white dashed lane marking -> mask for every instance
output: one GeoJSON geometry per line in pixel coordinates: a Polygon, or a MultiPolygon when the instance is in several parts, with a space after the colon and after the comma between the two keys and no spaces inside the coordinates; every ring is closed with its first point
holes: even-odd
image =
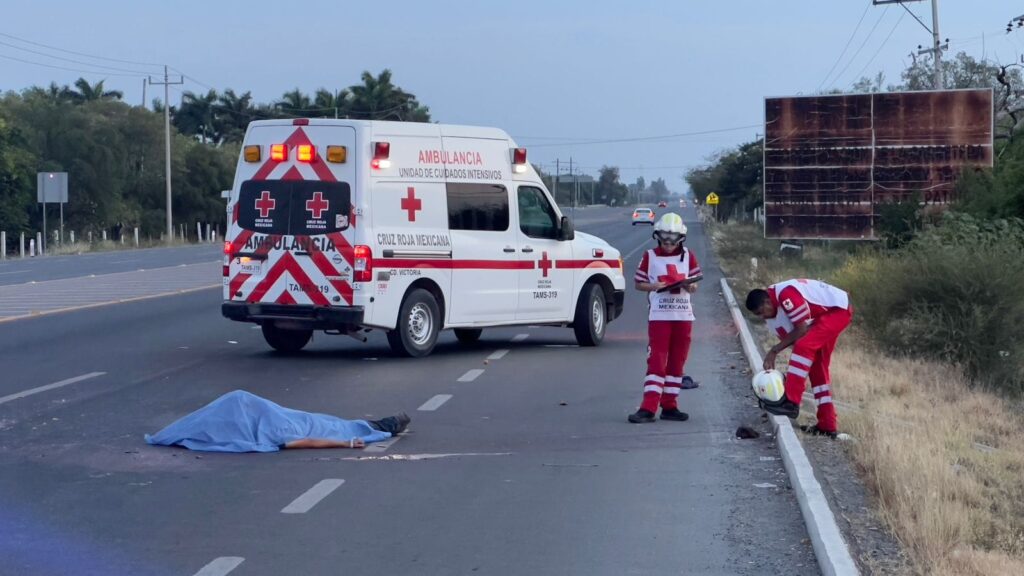
{"type": "Polygon", "coordinates": [[[239,566],[244,561],[244,557],[219,557],[209,563],[197,572],[194,576],[224,576],[239,566]]]}
{"type": "Polygon", "coordinates": [[[511,351],[507,349],[501,349],[492,353],[487,359],[490,360],[498,360],[502,358],[511,351]]]}
{"type": "Polygon", "coordinates": [[[418,408],[419,411],[435,411],[450,399],[453,397],[449,394],[437,394],[418,408]]]}
{"type": "Polygon", "coordinates": [[[328,495],[346,482],[342,479],[326,479],[319,482],[280,511],[287,514],[301,514],[307,512],[328,495]]]}
{"type": "Polygon", "coordinates": [[[458,379],[459,382],[471,382],[478,378],[482,374],[484,373],[484,369],[471,369],[464,374],[460,377],[458,379]]]}
{"type": "Polygon", "coordinates": [[[518,334],[511,339],[512,342],[521,342],[525,340],[529,337],[529,334],[518,334]]]}
{"type": "Polygon", "coordinates": [[[2,404],[18,399],[42,392],[58,388],[107,374],[104,372],[93,372],[46,385],[34,388],[6,396],[0,397],[0,404],[2,404]]]}

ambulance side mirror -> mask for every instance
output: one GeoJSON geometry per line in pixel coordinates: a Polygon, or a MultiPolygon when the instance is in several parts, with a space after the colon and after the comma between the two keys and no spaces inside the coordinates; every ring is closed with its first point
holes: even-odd
{"type": "Polygon", "coordinates": [[[567,216],[562,216],[560,221],[558,233],[558,240],[563,241],[569,241],[574,240],[575,236],[574,228],[571,220],[567,216]]]}

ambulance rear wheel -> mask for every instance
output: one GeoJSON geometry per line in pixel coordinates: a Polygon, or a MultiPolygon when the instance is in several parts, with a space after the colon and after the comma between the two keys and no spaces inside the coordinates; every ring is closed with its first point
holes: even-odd
{"type": "Polygon", "coordinates": [[[580,346],[590,347],[599,345],[604,337],[607,324],[607,307],[603,289],[596,282],[586,285],[577,303],[573,325],[576,338],[580,346]]]}
{"type": "Polygon", "coordinates": [[[482,329],[477,329],[457,328],[453,330],[458,341],[465,344],[469,344],[477,342],[480,338],[482,334],[482,329]]]}
{"type": "Polygon", "coordinates": [[[436,343],[441,326],[439,307],[435,298],[429,291],[417,288],[408,294],[401,305],[396,328],[387,333],[389,343],[393,351],[401,356],[420,357],[430,354],[436,343]]]}
{"type": "Polygon", "coordinates": [[[312,330],[288,330],[280,329],[271,323],[262,324],[262,332],[266,341],[271,347],[280,352],[289,353],[294,353],[300,351],[310,340],[312,336],[312,330]]]}

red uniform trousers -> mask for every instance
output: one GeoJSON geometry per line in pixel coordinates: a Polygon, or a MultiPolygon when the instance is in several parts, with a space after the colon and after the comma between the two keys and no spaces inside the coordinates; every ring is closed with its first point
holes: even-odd
{"type": "Polygon", "coordinates": [[[640,408],[655,413],[659,405],[665,409],[678,409],[677,398],[681,388],[684,364],[687,358],[691,342],[692,321],[650,320],[648,328],[649,338],[647,372],[644,383],[643,399],[640,408]]]}
{"type": "Polygon", "coordinates": [[[817,426],[824,431],[837,431],[837,418],[831,394],[831,380],[829,371],[831,356],[839,336],[850,324],[853,310],[836,308],[816,318],[806,334],[795,342],[786,375],[785,385],[787,398],[798,405],[801,403],[806,381],[809,377],[817,408],[817,426]]]}

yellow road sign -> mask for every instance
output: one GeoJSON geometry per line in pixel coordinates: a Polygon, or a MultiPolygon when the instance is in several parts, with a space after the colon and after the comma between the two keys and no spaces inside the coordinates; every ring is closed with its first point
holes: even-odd
{"type": "Polygon", "coordinates": [[[719,198],[717,194],[711,191],[706,198],[706,205],[719,205],[719,198]]]}

